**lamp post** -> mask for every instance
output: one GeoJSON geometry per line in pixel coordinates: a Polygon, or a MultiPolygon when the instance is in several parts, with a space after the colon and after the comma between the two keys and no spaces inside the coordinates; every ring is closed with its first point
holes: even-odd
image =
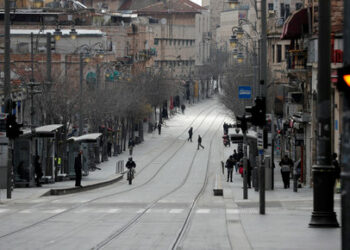
{"type": "Polygon", "coordinates": [[[331,107],[330,103],[331,94],[330,75],[331,71],[330,66],[331,61],[330,36],[331,32],[330,15],[330,9],[331,5],[330,0],[323,0],[319,2],[319,18],[318,59],[318,75],[317,98],[317,111],[316,116],[318,125],[316,141],[317,141],[316,160],[316,164],[312,168],[314,184],[313,200],[313,210],[311,220],[309,224],[310,227],[339,227],[334,209],[334,193],[335,171],[334,167],[332,166],[331,151],[331,107]]]}

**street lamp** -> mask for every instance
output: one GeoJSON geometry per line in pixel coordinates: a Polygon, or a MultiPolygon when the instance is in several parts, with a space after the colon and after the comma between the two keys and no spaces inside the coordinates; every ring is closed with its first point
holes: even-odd
{"type": "Polygon", "coordinates": [[[77,33],[77,32],[73,26],[72,28],[69,34],[70,34],[70,38],[73,40],[75,40],[76,39],[78,34],[77,33]]]}
{"type": "Polygon", "coordinates": [[[243,27],[238,27],[235,33],[236,33],[237,38],[240,39],[243,37],[244,33],[243,29],[241,28],[243,27]]]}
{"type": "Polygon", "coordinates": [[[244,59],[244,56],[242,52],[239,52],[237,56],[237,62],[239,63],[243,63],[244,59]]]}
{"type": "Polygon", "coordinates": [[[231,48],[234,48],[232,49],[236,48],[238,41],[238,40],[235,34],[233,34],[230,39],[229,42],[230,40],[230,44],[231,48]]]}
{"type": "Polygon", "coordinates": [[[57,28],[56,28],[54,33],[53,33],[55,41],[59,41],[62,35],[62,33],[59,27],[58,26],[57,24],[57,28]]]}
{"type": "Polygon", "coordinates": [[[240,2],[237,0],[231,0],[227,3],[229,3],[231,9],[235,9],[239,6],[240,2]]]}

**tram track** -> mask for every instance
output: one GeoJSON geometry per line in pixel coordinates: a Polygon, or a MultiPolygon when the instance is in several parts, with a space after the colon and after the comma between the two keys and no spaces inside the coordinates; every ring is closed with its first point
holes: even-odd
{"type": "MultiPolygon", "coordinates": [[[[196,159],[198,152],[197,150],[193,155],[185,177],[180,184],[168,192],[162,195],[151,202],[143,211],[134,217],[127,223],[109,236],[104,240],[97,244],[94,248],[90,248],[94,250],[102,249],[114,240],[124,233],[134,225],[151,209],[158,204],[159,201],[174,193],[184,186],[188,179],[194,164],[194,160],[196,159]]],[[[209,127],[209,129],[202,135],[205,136],[212,126],[212,124],[216,122],[217,115],[209,127]]],[[[204,187],[206,186],[207,180],[207,172],[206,173],[205,183],[204,187]]],[[[193,205],[192,203],[190,211],[191,210],[192,212],[193,205]]],[[[211,141],[212,141],[215,134],[215,132],[211,139],[211,141]]],[[[195,200],[199,199],[196,196],[195,200]]],[[[208,171],[208,166],[207,164],[207,169],[206,171],[208,171]]],[[[182,230],[180,230],[180,233],[182,233],[182,230]]],[[[202,187],[201,191],[204,188],[202,187]]],[[[176,150],[175,155],[177,152],[176,150]]],[[[197,196],[199,196],[198,193],[197,196]]],[[[209,157],[208,160],[209,162],[209,157]]]]}
{"type": "MultiPolygon", "coordinates": [[[[0,239],[2,239],[15,234],[29,229],[39,225],[48,221],[54,218],[61,216],[70,212],[78,208],[85,206],[94,202],[98,200],[114,196],[134,190],[142,187],[146,185],[152,181],[164,167],[169,161],[173,158],[186,142],[185,140],[174,152],[168,159],[165,163],[161,165],[159,169],[154,173],[154,175],[145,182],[141,184],[128,189],[101,196],[76,205],[70,208],[58,213],[35,222],[31,224],[10,232],[2,235],[0,235],[0,239]]],[[[183,132],[178,135],[173,141],[177,140],[187,132],[188,128],[192,126],[201,115],[207,111],[205,116],[200,123],[198,127],[202,125],[203,123],[216,108],[216,104],[209,109],[204,108],[183,132]]],[[[147,163],[146,163],[142,169],[138,171],[138,175],[154,162],[156,159],[173,146],[173,143],[170,143],[168,147],[164,148],[158,155],[153,158],[147,163]]],[[[78,195],[72,195],[69,197],[74,197],[78,195]]],[[[54,200],[50,200],[51,203],[59,198],[54,200]]]]}

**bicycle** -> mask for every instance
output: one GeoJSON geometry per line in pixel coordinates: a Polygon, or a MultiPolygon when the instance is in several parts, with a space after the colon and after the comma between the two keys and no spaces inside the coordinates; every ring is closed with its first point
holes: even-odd
{"type": "Polygon", "coordinates": [[[129,185],[133,184],[132,183],[133,178],[134,180],[135,171],[133,167],[129,169],[127,173],[127,180],[129,181],[129,185]]]}

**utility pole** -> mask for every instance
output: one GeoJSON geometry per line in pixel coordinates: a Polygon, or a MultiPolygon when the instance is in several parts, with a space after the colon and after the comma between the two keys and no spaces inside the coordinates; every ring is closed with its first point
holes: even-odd
{"type": "Polygon", "coordinates": [[[79,136],[82,135],[83,124],[82,111],[82,102],[83,84],[83,66],[84,68],[83,59],[83,54],[84,53],[80,52],[79,57],[80,69],[79,67],[80,73],[80,88],[79,105],[79,136]]]}
{"type": "MultiPolygon", "coordinates": [[[[341,150],[342,154],[341,161],[341,166],[343,166],[343,171],[341,175],[342,191],[342,196],[341,200],[342,208],[342,245],[342,249],[350,249],[350,217],[348,212],[350,208],[350,163],[349,165],[350,157],[350,97],[349,89],[347,93],[344,93],[343,104],[343,126],[342,133],[341,150]]],[[[350,1],[344,1],[344,26],[343,30],[344,38],[344,66],[349,68],[350,64],[350,47],[349,49],[350,41],[350,1]]]]}
{"type": "MultiPolygon", "coordinates": [[[[11,90],[10,67],[10,0],[5,0],[5,6],[4,12],[5,10],[4,20],[5,28],[4,32],[5,42],[4,67],[4,85],[5,113],[11,114],[12,110],[11,90]]],[[[9,138],[8,151],[7,174],[7,198],[11,200],[12,182],[12,150],[13,140],[9,138]]]]}
{"type": "MultiPolygon", "coordinates": [[[[266,94],[265,86],[267,78],[267,27],[266,4],[266,0],[262,0],[261,3],[261,59],[261,84],[260,88],[262,89],[261,93],[264,98],[266,94]]],[[[259,210],[259,214],[265,214],[265,166],[263,161],[264,157],[264,151],[262,148],[259,153],[259,165],[260,163],[259,172],[259,205],[260,203],[259,210]]],[[[258,129],[263,135],[263,128],[258,128],[258,129]]],[[[263,104],[266,105],[266,102],[263,104]]]]}
{"type": "Polygon", "coordinates": [[[330,0],[319,1],[319,29],[318,46],[318,74],[317,97],[317,109],[316,116],[317,120],[316,151],[316,165],[312,165],[312,170],[314,183],[313,202],[313,210],[311,220],[309,224],[310,227],[339,227],[334,210],[334,195],[335,173],[334,167],[332,166],[331,151],[331,96],[330,66],[331,60],[330,35],[331,31],[330,16],[330,11],[331,7],[330,0]]]}
{"type": "Polygon", "coordinates": [[[47,83],[51,84],[51,72],[52,66],[51,49],[51,33],[47,33],[46,36],[46,44],[47,64],[47,72],[46,79],[47,83]]]}

